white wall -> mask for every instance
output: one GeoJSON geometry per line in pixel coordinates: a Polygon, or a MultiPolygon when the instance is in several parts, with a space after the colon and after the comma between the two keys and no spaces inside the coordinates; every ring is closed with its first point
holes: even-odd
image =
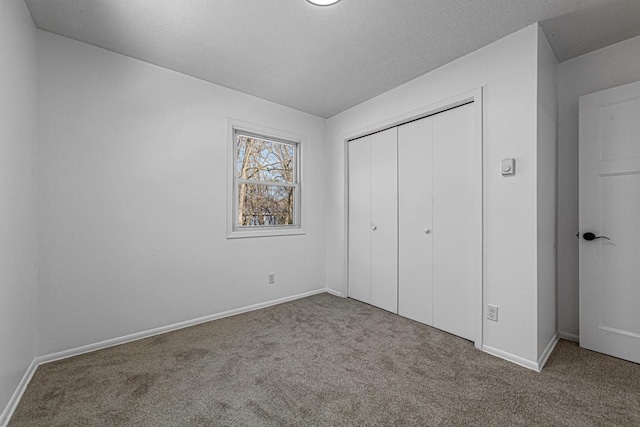
{"type": "Polygon", "coordinates": [[[583,95],[640,80],[640,36],[616,44],[559,64],[559,100],[558,161],[559,167],[558,184],[558,318],[560,331],[577,336],[579,331],[578,239],[575,237],[578,231],[578,98],[583,95]]]}
{"type": "Polygon", "coordinates": [[[537,119],[538,123],[537,134],[537,214],[538,244],[537,248],[538,270],[538,357],[540,358],[558,330],[557,319],[556,245],[557,239],[556,212],[557,200],[557,128],[558,94],[558,64],[554,54],[543,32],[539,28],[538,35],[538,96],[537,119]]]}
{"type": "Polygon", "coordinates": [[[41,266],[37,354],[42,355],[124,335],[325,287],[324,165],[325,120],[114,53],[47,33],[37,32],[40,73],[40,258],[41,266]],[[227,116],[307,136],[303,182],[306,212],[306,235],[226,240],[226,207],[227,116]],[[267,286],[267,273],[276,272],[277,285],[267,286]]]}
{"type": "Polygon", "coordinates": [[[37,94],[36,31],[23,0],[2,0],[0,4],[0,425],[4,422],[4,410],[19,382],[34,357],[33,345],[37,283],[37,242],[36,238],[37,180],[36,176],[37,156],[37,94]]]}
{"type": "Polygon", "coordinates": [[[327,129],[327,284],[338,291],[346,293],[345,255],[345,188],[344,135],[428,105],[456,94],[482,86],[484,90],[484,193],[485,284],[484,303],[499,305],[500,322],[484,321],[484,344],[535,363],[538,356],[537,311],[537,180],[536,160],[537,152],[537,67],[538,25],[533,25],[377,97],[330,118],[327,129]],[[517,163],[517,176],[504,179],[500,173],[500,159],[514,157],[517,163]]]}

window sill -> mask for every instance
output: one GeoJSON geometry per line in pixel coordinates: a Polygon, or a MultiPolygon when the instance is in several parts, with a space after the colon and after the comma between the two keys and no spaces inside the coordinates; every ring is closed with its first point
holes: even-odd
{"type": "Polygon", "coordinates": [[[255,238],[260,237],[275,237],[279,236],[300,235],[305,235],[306,232],[303,228],[297,227],[293,228],[288,228],[276,229],[272,228],[268,229],[240,230],[234,230],[227,234],[227,239],[255,238]]]}

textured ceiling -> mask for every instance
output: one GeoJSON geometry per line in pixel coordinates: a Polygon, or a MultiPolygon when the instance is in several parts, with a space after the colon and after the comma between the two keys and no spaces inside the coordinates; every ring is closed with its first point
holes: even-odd
{"type": "Polygon", "coordinates": [[[331,7],[316,7],[304,0],[25,0],[35,23],[38,28],[100,47],[323,117],[329,117],[436,68],[535,22],[540,21],[559,60],[564,60],[640,34],[640,0],[343,0],[331,7]]]}

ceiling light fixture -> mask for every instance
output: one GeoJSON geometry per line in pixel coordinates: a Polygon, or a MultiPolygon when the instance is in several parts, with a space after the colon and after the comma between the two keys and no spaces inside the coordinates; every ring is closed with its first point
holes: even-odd
{"type": "Polygon", "coordinates": [[[336,3],[341,0],[306,0],[309,2],[315,5],[320,6],[327,6],[332,5],[336,3]]]}

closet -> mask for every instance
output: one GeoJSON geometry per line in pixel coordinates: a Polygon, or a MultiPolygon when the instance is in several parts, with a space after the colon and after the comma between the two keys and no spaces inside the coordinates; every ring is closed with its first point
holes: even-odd
{"type": "Polygon", "coordinates": [[[472,103],[461,106],[349,142],[349,297],[368,303],[470,340],[474,340],[473,295],[478,282],[477,228],[480,216],[477,190],[478,170],[476,160],[479,148],[475,136],[475,110],[472,103]]]}

